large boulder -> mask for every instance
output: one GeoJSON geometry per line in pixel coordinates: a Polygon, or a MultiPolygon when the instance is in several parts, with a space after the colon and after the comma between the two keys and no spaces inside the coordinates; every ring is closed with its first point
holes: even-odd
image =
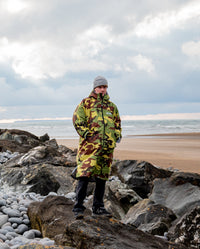
{"type": "Polygon", "coordinates": [[[164,179],[155,179],[154,181],[154,185],[152,193],[148,198],[158,204],[160,204],[169,208],[170,209],[179,217],[183,215],[187,212],[191,210],[195,207],[199,205],[200,205],[200,188],[188,182],[180,185],[176,185],[174,182],[173,177],[172,179],[168,178],[164,179]]]}
{"type": "MultiPolygon", "coordinates": [[[[5,185],[6,186],[11,188],[11,190],[20,192],[29,191],[38,193],[42,195],[46,195],[50,192],[57,192],[60,194],[65,194],[74,190],[73,184],[74,180],[70,177],[71,173],[76,165],[75,158],[75,152],[71,151],[71,150],[64,146],[60,148],[57,144],[56,140],[48,140],[42,145],[32,148],[27,153],[21,154],[16,155],[4,163],[0,165],[0,170],[1,180],[0,184],[3,189],[5,185]]],[[[5,158],[3,156],[3,161],[5,158]]]]}
{"type": "Polygon", "coordinates": [[[37,202],[31,203],[28,209],[28,214],[30,218],[32,228],[41,230],[42,234],[43,235],[55,240],[57,245],[70,246],[79,249],[83,248],[88,249],[92,248],[97,249],[103,248],[109,249],[113,248],[118,249],[152,249],[159,248],[167,249],[171,248],[178,249],[186,249],[186,247],[173,243],[168,242],[136,229],[136,228],[131,225],[126,225],[114,219],[104,218],[103,217],[97,218],[91,217],[91,210],[86,210],[84,220],[75,220],[72,212],[73,202],[66,198],[61,196],[49,196],[42,202],[37,202]]]}
{"type": "Polygon", "coordinates": [[[176,218],[175,214],[169,209],[159,204],[156,204],[148,199],[144,199],[136,204],[130,208],[124,219],[121,221],[127,224],[131,224],[135,226],[139,229],[143,231],[148,232],[155,235],[164,235],[165,232],[167,232],[172,223],[176,218]]]}
{"type": "Polygon", "coordinates": [[[105,196],[105,205],[108,210],[112,213],[115,218],[119,219],[123,219],[130,208],[131,207],[139,201],[143,200],[142,199],[135,191],[129,188],[127,184],[123,183],[119,180],[111,180],[113,181],[108,181],[106,185],[105,196]]]}
{"type": "Polygon", "coordinates": [[[125,160],[123,161],[118,161],[113,164],[112,172],[115,176],[116,174],[122,182],[127,184],[130,188],[137,192],[142,198],[147,198],[149,193],[151,192],[153,185],[153,180],[157,178],[165,178],[170,177],[173,173],[172,171],[166,170],[156,167],[151,164],[147,162],[142,161],[130,160],[125,160]]]}
{"type": "Polygon", "coordinates": [[[45,141],[49,139],[50,138],[46,136],[46,140],[43,138],[41,139],[38,137],[29,132],[15,129],[0,129],[0,151],[4,151],[8,150],[12,152],[26,153],[28,151],[32,148],[37,146],[41,144],[45,141]]]}
{"type": "Polygon", "coordinates": [[[40,230],[42,234],[43,237],[47,237],[53,240],[56,235],[61,234],[65,231],[66,227],[65,225],[74,220],[72,210],[74,203],[69,199],[62,196],[49,196],[45,198],[43,202],[35,202],[31,203],[28,209],[28,215],[31,223],[31,227],[34,229],[40,230]]]}
{"type": "Polygon", "coordinates": [[[47,145],[42,145],[33,148],[26,153],[25,154],[21,154],[11,159],[5,163],[4,162],[4,167],[15,167],[20,166],[20,167],[24,166],[28,166],[36,164],[49,163],[53,165],[57,165],[70,166],[72,167],[76,165],[76,163],[71,161],[60,152],[59,153],[58,147],[47,145]]]}
{"type": "Polygon", "coordinates": [[[74,185],[74,181],[70,175],[74,167],[54,166],[56,165],[45,164],[37,164],[29,165],[21,167],[2,167],[0,171],[1,182],[0,183],[2,189],[6,188],[7,192],[10,188],[11,191],[26,192],[35,192],[42,195],[46,195],[50,192],[56,192],[59,194],[66,194],[70,192],[74,191],[75,187],[74,185]]]}

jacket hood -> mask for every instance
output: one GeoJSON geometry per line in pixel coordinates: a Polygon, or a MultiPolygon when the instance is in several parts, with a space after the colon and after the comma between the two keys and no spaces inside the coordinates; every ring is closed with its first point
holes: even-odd
{"type": "MultiPolygon", "coordinates": [[[[95,99],[102,100],[101,95],[96,93],[93,91],[92,91],[89,96],[90,97],[94,97],[95,99]]],[[[103,97],[103,100],[108,101],[110,98],[107,92],[103,97]]]]}

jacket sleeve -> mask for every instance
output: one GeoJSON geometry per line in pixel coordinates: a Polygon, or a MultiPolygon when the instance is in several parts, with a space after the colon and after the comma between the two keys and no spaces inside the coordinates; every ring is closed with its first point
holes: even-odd
{"type": "Polygon", "coordinates": [[[121,127],[121,120],[119,114],[118,108],[115,106],[114,117],[115,126],[116,140],[119,141],[120,141],[122,137],[121,130],[122,132],[121,127]]]}
{"type": "Polygon", "coordinates": [[[74,110],[73,119],[73,124],[76,130],[79,135],[80,136],[84,138],[86,138],[87,135],[89,131],[89,129],[87,125],[87,120],[85,112],[84,101],[82,101],[77,107],[75,111],[74,110]]]}

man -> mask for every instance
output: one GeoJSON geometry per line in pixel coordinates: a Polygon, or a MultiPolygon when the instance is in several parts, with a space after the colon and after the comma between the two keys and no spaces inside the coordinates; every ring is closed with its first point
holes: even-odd
{"type": "Polygon", "coordinates": [[[107,80],[103,76],[99,76],[94,79],[93,86],[93,90],[87,98],[83,99],[76,109],[73,116],[73,123],[76,130],[80,137],[77,158],[77,170],[76,177],[79,179],[76,192],[76,202],[73,209],[74,214],[77,219],[83,218],[83,213],[85,209],[83,202],[86,196],[88,183],[91,179],[95,179],[96,183],[96,188],[95,188],[92,211],[93,211],[93,215],[101,215],[111,217],[112,215],[105,209],[103,200],[105,189],[105,184],[108,179],[111,167],[113,156],[113,152],[117,142],[120,142],[121,138],[121,122],[116,105],[109,100],[109,96],[107,92],[108,84],[107,80]]]}

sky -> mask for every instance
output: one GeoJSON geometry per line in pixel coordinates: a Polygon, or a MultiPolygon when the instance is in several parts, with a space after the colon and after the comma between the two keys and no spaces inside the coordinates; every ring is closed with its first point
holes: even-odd
{"type": "Polygon", "coordinates": [[[139,0],[125,0],[121,1],[111,0],[43,0],[39,1],[31,0],[0,0],[0,121],[28,119],[59,118],[71,117],[75,108],[81,100],[90,94],[94,78],[99,75],[104,76],[108,81],[108,91],[110,98],[118,107],[120,115],[126,117],[180,117],[199,117],[200,111],[200,0],[139,0]]]}

